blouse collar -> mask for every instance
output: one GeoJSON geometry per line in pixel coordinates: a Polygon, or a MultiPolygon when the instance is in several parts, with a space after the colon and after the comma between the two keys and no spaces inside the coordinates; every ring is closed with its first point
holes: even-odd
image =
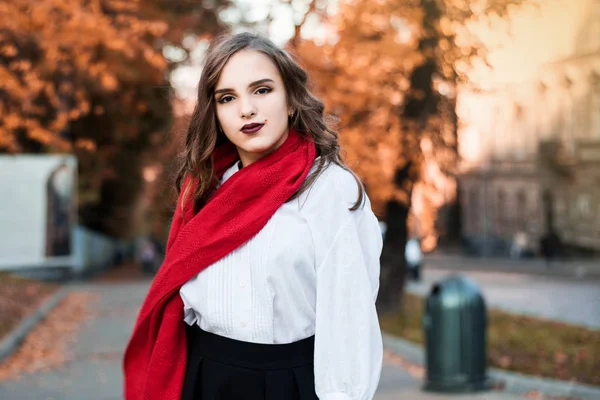
{"type": "Polygon", "coordinates": [[[223,183],[237,172],[240,170],[241,165],[241,161],[237,160],[239,161],[236,162],[224,172],[224,173],[221,180],[221,184],[223,183]]]}
{"type": "MultiPolygon", "coordinates": [[[[241,169],[241,160],[239,160],[236,162],[224,172],[224,173],[221,180],[221,184],[222,184],[241,169]]],[[[315,162],[319,160],[320,156],[315,158],[315,162]]]]}

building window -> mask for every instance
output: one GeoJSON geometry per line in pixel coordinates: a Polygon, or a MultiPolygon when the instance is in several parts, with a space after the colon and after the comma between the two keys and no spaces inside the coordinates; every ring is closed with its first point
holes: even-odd
{"type": "Polygon", "coordinates": [[[592,89],[590,88],[579,102],[575,105],[577,118],[576,119],[575,136],[579,139],[586,139],[592,136],[592,118],[593,118],[590,105],[593,97],[592,93],[592,89]]]}
{"type": "Polygon", "coordinates": [[[591,109],[590,122],[592,132],[591,133],[591,138],[598,140],[600,140],[600,76],[596,73],[592,74],[591,94],[591,98],[590,105],[591,109]]]}
{"type": "Polygon", "coordinates": [[[591,198],[588,194],[580,194],[577,198],[577,208],[579,216],[583,219],[586,219],[590,217],[592,213],[592,209],[591,198]]]}
{"type": "Polygon", "coordinates": [[[468,196],[468,203],[469,209],[467,214],[469,217],[469,223],[468,223],[470,234],[477,234],[481,232],[480,225],[480,210],[479,197],[478,192],[476,188],[470,188],[468,196]]]}
{"type": "Polygon", "coordinates": [[[555,203],[553,194],[550,190],[546,189],[543,193],[542,200],[543,204],[544,222],[544,228],[546,232],[552,232],[555,228],[554,222],[555,203]]]}
{"type": "Polygon", "coordinates": [[[547,117],[548,107],[548,86],[544,82],[540,82],[538,85],[537,101],[535,103],[533,113],[535,116],[535,124],[537,131],[537,135],[539,139],[547,140],[551,133],[551,120],[547,117]]]}
{"type": "Polygon", "coordinates": [[[515,102],[514,106],[512,126],[511,129],[513,137],[511,149],[513,155],[516,159],[520,160],[524,159],[527,153],[527,134],[525,120],[525,111],[523,106],[515,102]]]}
{"type": "Polygon", "coordinates": [[[506,196],[504,190],[500,188],[496,194],[496,202],[495,206],[496,210],[496,230],[498,235],[502,235],[506,230],[506,214],[505,210],[506,204],[506,196]]]}
{"type": "Polygon", "coordinates": [[[516,211],[517,215],[517,226],[520,231],[526,231],[528,223],[528,216],[529,216],[528,212],[527,195],[525,190],[521,189],[517,194],[517,207],[516,211]]]}

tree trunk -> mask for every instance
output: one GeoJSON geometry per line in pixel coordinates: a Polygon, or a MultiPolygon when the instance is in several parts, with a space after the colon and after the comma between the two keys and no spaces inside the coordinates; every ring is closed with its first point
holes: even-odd
{"type": "Polygon", "coordinates": [[[141,164],[143,150],[129,149],[121,149],[110,162],[116,173],[113,177],[104,179],[100,187],[98,201],[94,204],[87,204],[80,211],[81,223],[87,227],[112,237],[127,238],[132,230],[131,224],[133,208],[142,187],[141,164]]]}
{"type": "Polygon", "coordinates": [[[386,206],[386,217],[387,229],[384,241],[381,260],[380,287],[376,305],[380,316],[397,312],[400,309],[406,272],[405,247],[407,239],[407,221],[409,206],[396,200],[390,200],[386,206]]]}
{"type": "Polygon", "coordinates": [[[434,90],[433,79],[439,68],[435,58],[435,51],[438,44],[438,36],[435,27],[440,17],[440,11],[435,0],[425,0],[422,5],[425,12],[423,22],[424,36],[419,43],[419,49],[425,56],[424,62],[413,70],[410,77],[410,88],[407,93],[405,104],[400,116],[400,120],[405,129],[417,129],[417,140],[411,144],[407,139],[408,135],[403,135],[403,141],[402,148],[408,161],[405,165],[397,170],[394,179],[394,184],[398,191],[407,192],[406,202],[402,203],[396,199],[390,200],[386,206],[387,233],[385,237],[381,260],[381,266],[380,289],[377,304],[379,314],[383,315],[399,311],[405,282],[406,270],[405,248],[408,237],[408,229],[407,224],[412,188],[419,177],[418,173],[420,162],[420,130],[425,129],[429,117],[437,112],[438,96],[434,90]]]}

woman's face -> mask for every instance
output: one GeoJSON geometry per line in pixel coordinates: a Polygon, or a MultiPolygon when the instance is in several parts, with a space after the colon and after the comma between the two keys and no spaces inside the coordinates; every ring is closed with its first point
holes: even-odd
{"type": "Polygon", "coordinates": [[[288,135],[288,117],[291,112],[282,78],[275,63],[266,55],[254,50],[242,50],[232,56],[224,67],[215,88],[216,111],[219,124],[225,135],[237,148],[242,163],[245,167],[275,150],[284,143],[288,135]]]}

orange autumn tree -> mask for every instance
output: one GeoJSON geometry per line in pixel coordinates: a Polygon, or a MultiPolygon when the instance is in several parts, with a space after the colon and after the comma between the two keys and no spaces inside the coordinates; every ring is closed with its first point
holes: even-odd
{"type": "Polygon", "coordinates": [[[153,40],[165,33],[166,25],[159,21],[144,20],[140,14],[137,1],[125,0],[101,1],[59,0],[0,0],[0,85],[2,118],[0,122],[0,147],[5,151],[70,151],[74,145],[93,150],[104,138],[96,138],[92,132],[82,132],[72,128],[72,123],[88,115],[104,116],[108,119],[124,122],[118,115],[127,114],[130,118],[119,133],[125,136],[133,134],[134,126],[142,123],[142,119],[153,111],[159,120],[164,118],[153,108],[152,99],[143,95],[136,89],[144,85],[149,92],[152,87],[165,85],[164,74],[166,63],[159,49],[155,48],[153,40]]]}
{"type": "Polygon", "coordinates": [[[137,1],[125,0],[0,0],[0,148],[2,152],[75,152],[79,160],[81,221],[86,225],[116,236],[127,226],[127,207],[135,194],[137,181],[135,171],[139,155],[152,139],[151,135],[163,129],[170,121],[169,86],[165,77],[166,63],[156,42],[166,31],[166,23],[144,18],[137,1]],[[123,182],[115,189],[128,188],[117,192],[106,182],[123,182]]]}
{"type": "MultiPolygon", "coordinates": [[[[176,49],[175,59],[168,58],[170,68],[176,68],[183,63],[189,61],[190,52],[194,50],[200,40],[211,39],[216,34],[224,31],[230,28],[220,18],[221,13],[225,11],[237,11],[238,5],[233,4],[232,0],[213,0],[209,1],[187,0],[144,0],[140,5],[146,18],[163,21],[167,27],[159,42],[162,48],[168,47],[172,50],[176,49]]],[[[244,24],[243,13],[237,23],[244,24]]]]}
{"type": "Polygon", "coordinates": [[[167,0],[0,0],[0,140],[0,152],[17,153],[74,152],[79,160],[79,200],[81,222],[88,227],[116,236],[126,236],[130,225],[130,215],[142,182],[141,171],[149,150],[161,146],[166,139],[164,134],[172,121],[171,88],[168,78],[174,63],[163,56],[165,45],[179,46],[189,31],[218,31],[217,14],[226,0],[215,0],[212,8],[190,1],[171,2],[167,0]]]}
{"type": "MultiPolygon", "coordinates": [[[[169,27],[161,39],[161,44],[168,55],[168,69],[178,75],[178,68],[185,69],[199,68],[198,59],[209,39],[231,28],[219,17],[223,11],[230,11],[237,14],[238,18],[235,24],[247,24],[244,19],[245,15],[238,5],[228,0],[216,0],[202,2],[195,0],[145,0],[142,5],[146,15],[163,20],[169,27]]],[[[183,145],[191,111],[189,102],[184,93],[176,93],[172,97],[173,119],[168,131],[162,136],[161,145],[153,147],[146,155],[143,170],[152,171],[150,179],[146,179],[142,201],[144,205],[144,230],[156,239],[166,242],[168,230],[173,212],[173,205],[176,200],[175,177],[177,169],[177,156],[183,145]]],[[[197,84],[196,78],[191,78],[185,83],[186,89],[197,84]]]]}
{"type": "Polygon", "coordinates": [[[393,311],[397,308],[404,283],[404,246],[408,236],[407,222],[415,187],[419,184],[422,191],[433,190],[429,177],[441,174],[451,178],[457,161],[457,124],[454,95],[458,83],[467,78],[462,67],[476,57],[485,56],[485,51],[465,27],[469,22],[495,15],[504,15],[511,5],[519,5],[526,0],[465,1],[461,0],[349,0],[341,1],[332,29],[337,37],[322,45],[311,42],[296,44],[295,49],[314,77],[320,94],[324,96],[329,111],[340,116],[341,140],[347,152],[346,158],[364,180],[376,211],[388,224],[382,257],[381,285],[378,306],[381,312],[393,311]],[[432,174],[432,164],[438,171],[432,174]]]}

